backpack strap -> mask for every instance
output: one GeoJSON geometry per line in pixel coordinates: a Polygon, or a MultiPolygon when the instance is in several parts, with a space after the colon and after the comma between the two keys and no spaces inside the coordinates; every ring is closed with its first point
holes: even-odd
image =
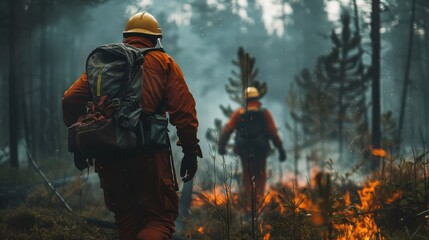
{"type": "MultiPolygon", "coordinates": [[[[156,108],[154,112],[150,113],[142,112],[146,115],[161,114],[166,111],[165,110],[167,102],[167,98],[163,97],[156,108]]],[[[147,48],[145,48],[141,50],[141,54],[142,60],[144,60],[144,57],[150,52],[155,51],[159,51],[165,53],[165,51],[159,43],[156,45],[161,47],[147,48]]],[[[141,61],[140,65],[137,66],[140,66],[144,61],[141,61]]],[[[140,57],[139,56],[138,61],[140,61],[140,57]]],[[[143,85],[144,83],[144,77],[143,79],[143,85]]]]}
{"type": "MultiPolygon", "coordinates": [[[[133,72],[135,72],[136,68],[140,67],[144,62],[144,59],[147,54],[152,51],[158,51],[165,52],[165,50],[161,47],[156,47],[152,48],[145,48],[140,50],[140,54],[138,57],[134,62],[132,68],[133,68],[133,72]]],[[[136,99],[135,101],[131,103],[126,107],[126,111],[128,112],[132,112],[140,108],[141,108],[141,99],[136,99]]],[[[122,99],[124,93],[121,92],[119,95],[117,102],[120,99],[122,99]]],[[[161,109],[159,105],[156,109],[155,113],[156,113],[161,110],[161,109]]],[[[144,84],[144,79],[143,77],[143,83],[141,84],[144,84]]],[[[120,104],[119,102],[118,105],[120,104]]]]}
{"type": "Polygon", "coordinates": [[[144,48],[140,50],[140,56],[135,60],[133,68],[138,67],[142,64],[143,64],[145,56],[150,52],[153,51],[157,51],[164,52],[165,54],[165,50],[161,47],[154,47],[152,48],[144,48]]]}

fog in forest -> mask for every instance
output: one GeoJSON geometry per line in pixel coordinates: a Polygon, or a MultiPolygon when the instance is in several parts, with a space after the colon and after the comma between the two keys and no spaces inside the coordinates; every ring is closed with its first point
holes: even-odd
{"type": "MultiPolygon", "coordinates": [[[[221,120],[222,126],[228,119],[221,107],[236,109],[241,105],[233,100],[226,90],[230,85],[229,78],[237,78],[232,72],[240,73],[240,69],[231,62],[238,61],[239,47],[255,59],[254,69],[258,70],[257,81],[266,83],[267,91],[262,100],[263,106],[272,112],[288,155],[287,163],[279,165],[276,152],[270,155],[268,170],[272,176],[271,183],[290,180],[296,163],[303,182],[307,178],[306,161],[318,158],[311,165],[323,168],[327,160],[332,159],[335,169],[349,169],[360,160],[364,159],[362,152],[371,146],[373,110],[372,80],[371,0],[190,0],[177,1],[161,0],[92,0],[88,1],[76,0],[61,1],[41,0],[13,0],[0,2],[1,51],[0,66],[0,165],[11,165],[10,148],[13,140],[18,149],[19,167],[24,168],[29,165],[27,147],[36,162],[43,168],[55,161],[61,161],[73,168],[72,157],[67,151],[67,129],[62,120],[61,101],[64,92],[85,70],[85,61],[90,51],[99,45],[122,41],[122,32],[129,17],[143,9],[156,17],[162,28],[164,49],[180,66],[197,104],[197,111],[200,125],[198,134],[204,155],[200,166],[210,165],[211,157],[217,154],[216,143],[206,135],[216,136],[219,130],[214,119],[221,120]],[[332,53],[334,48],[348,58],[342,61],[354,62],[362,68],[343,77],[348,79],[359,78],[361,83],[342,93],[329,70],[341,65],[332,53]],[[348,38],[357,37],[346,51],[342,47],[344,29],[348,29],[348,38]],[[322,105],[328,94],[335,105],[322,105]],[[336,104],[339,98],[343,98],[342,107],[336,104]]],[[[405,157],[411,156],[429,140],[429,110],[427,97],[429,93],[429,5],[427,0],[417,0],[411,34],[410,29],[412,1],[386,0],[381,2],[380,53],[380,143],[378,147],[405,157]]],[[[180,164],[181,152],[175,147],[176,166],[180,164]]],[[[227,157],[232,165],[237,156],[230,153],[227,157]]],[[[69,175],[84,174],[71,169],[69,175]]],[[[171,137],[175,139],[175,130],[171,127],[171,137]]],[[[198,176],[202,179],[205,173],[202,169],[198,176]]]]}

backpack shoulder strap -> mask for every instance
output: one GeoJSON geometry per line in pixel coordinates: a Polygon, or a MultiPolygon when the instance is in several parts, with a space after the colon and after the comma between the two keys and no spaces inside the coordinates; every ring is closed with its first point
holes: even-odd
{"type": "Polygon", "coordinates": [[[135,67],[140,66],[142,64],[143,64],[145,56],[150,52],[153,51],[157,51],[164,52],[165,54],[165,50],[161,47],[155,47],[151,48],[146,48],[140,49],[140,56],[136,59],[135,63],[135,67]]]}
{"type": "MultiPolygon", "coordinates": [[[[138,60],[136,61],[140,61],[140,58],[142,58],[140,64],[138,64],[138,66],[142,64],[143,64],[145,56],[150,52],[155,51],[159,51],[165,53],[165,51],[159,43],[156,47],[150,48],[144,48],[140,50],[141,54],[138,60]]],[[[153,113],[143,113],[146,115],[160,114],[164,111],[167,104],[167,100],[164,96],[161,100],[153,113]]],[[[143,78],[143,82],[144,84],[144,80],[143,78]]]]}
{"type": "Polygon", "coordinates": [[[157,43],[155,47],[145,48],[139,49],[140,55],[137,59],[135,65],[139,66],[139,65],[143,64],[145,56],[150,52],[153,51],[159,51],[165,53],[165,50],[163,48],[161,43],[159,39],[158,39],[157,43]]]}

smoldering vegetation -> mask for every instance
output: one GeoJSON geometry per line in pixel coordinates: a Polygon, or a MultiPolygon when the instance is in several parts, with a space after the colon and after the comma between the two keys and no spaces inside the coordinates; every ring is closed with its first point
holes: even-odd
{"type": "MultiPolygon", "coordinates": [[[[181,203],[175,238],[203,239],[427,239],[429,223],[428,166],[429,112],[426,96],[429,92],[428,69],[429,46],[428,27],[429,6],[426,0],[399,1],[389,0],[381,2],[379,26],[371,13],[371,1],[325,1],[301,0],[272,2],[272,7],[265,1],[112,1],[107,0],[71,1],[30,0],[26,1],[4,1],[0,3],[0,26],[4,33],[0,38],[0,47],[4,57],[0,59],[0,214],[0,239],[115,239],[114,218],[105,208],[97,177],[92,170],[81,172],[74,169],[71,156],[67,151],[67,130],[62,121],[60,102],[63,93],[82,72],[87,54],[97,45],[122,41],[121,31],[129,16],[141,9],[149,10],[159,21],[164,32],[163,42],[166,50],[180,65],[196,101],[200,123],[199,136],[204,153],[196,179],[191,183],[180,186],[181,203]],[[217,136],[232,112],[243,104],[242,92],[245,86],[256,86],[262,94],[264,106],[272,111],[288,153],[287,163],[279,164],[275,152],[269,155],[267,185],[264,197],[259,199],[242,191],[241,171],[238,157],[232,153],[233,140],[228,147],[228,155],[224,157],[217,155],[217,136]],[[370,29],[380,27],[380,49],[375,48],[370,29]],[[380,54],[381,66],[374,65],[373,55],[380,54]],[[255,201],[254,209],[244,209],[247,201],[255,201]],[[375,81],[379,81],[378,95],[374,95],[375,81]],[[42,171],[52,187],[40,176],[42,171]],[[35,169],[32,158],[41,171],[35,169]]],[[[180,168],[181,150],[173,145],[176,169],[180,168]]],[[[171,139],[178,140],[172,127],[171,139]]]]}

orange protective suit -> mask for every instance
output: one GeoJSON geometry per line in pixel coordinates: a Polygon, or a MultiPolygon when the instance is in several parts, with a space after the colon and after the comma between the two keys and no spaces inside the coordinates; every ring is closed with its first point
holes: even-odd
{"type": "MultiPolygon", "coordinates": [[[[278,134],[276,125],[270,111],[264,108],[264,113],[267,125],[267,136],[268,136],[266,148],[263,147],[259,149],[249,148],[251,149],[239,149],[237,145],[234,146],[234,152],[240,156],[242,169],[242,180],[244,187],[245,195],[247,196],[251,196],[252,190],[252,177],[254,177],[256,199],[259,200],[264,196],[264,190],[267,177],[266,173],[267,157],[270,149],[268,143],[269,139],[273,142],[274,146],[285,154],[282,142],[278,134]]],[[[231,135],[236,129],[241,115],[245,112],[244,108],[240,108],[234,112],[222,131],[219,138],[219,150],[221,154],[225,154],[225,147],[231,135]]],[[[248,100],[247,109],[250,110],[259,110],[262,104],[256,99],[248,100]]],[[[244,199],[245,201],[244,206],[246,211],[250,211],[251,204],[250,199],[244,199]]],[[[285,161],[285,155],[284,158],[280,160],[285,161]]]]}
{"type": "MultiPolygon", "coordinates": [[[[171,167],[169,150],[165,148],[153,148],[144,150],[128,156],[114,157],[107,159],[96,159],[95,170],[100,178],[100,185],[104,192],[106,207],[115,214],[115,219],[118,230],[119,239],[169,239],[175,231],[174,222],[178,215],[178,197],[174,189],[174,178],[171,167]]],[[[180,146],[198,145],[197,133],[198,123],[194,99],[188,88],[181,70],[174,60],[165,53],[157,51],[151,51],[145,56],[142,92],[142,107],[144,112],[154,112],[164,97],[171,124],[176,127],[180,146]]],[[[64,121],[68,127],[75,122],[79,116],[85,113],[87,102],[91,99],[85,72],[64,94],[62,105],[64,121]]],[[[126,38],[124,42],[140,48],[154,47],[150,41],[142,37],[132,36],[126,38]]]]}

